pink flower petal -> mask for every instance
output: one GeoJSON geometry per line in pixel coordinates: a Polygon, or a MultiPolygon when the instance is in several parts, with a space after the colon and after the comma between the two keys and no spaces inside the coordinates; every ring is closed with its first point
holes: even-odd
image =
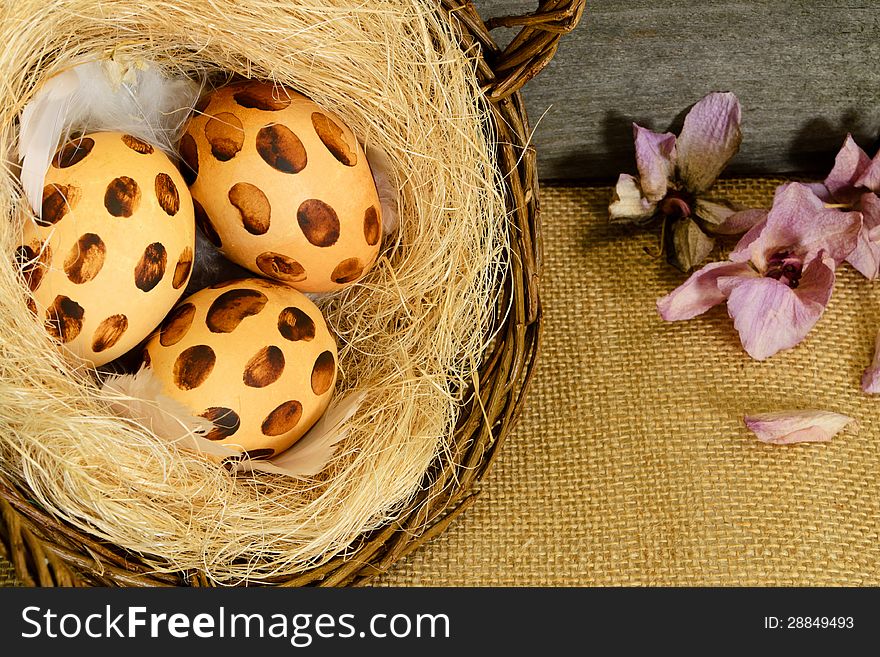
{"type": "Polygon", "coordinates": [[[832,203],[833,200],[830,192],[824,183],[803,183],[821,200],[826,203],[832,203]]]}
{"type": "Polygon", "coordinates": [[[856,248],[847,256],[846,261],[850,263],[854,268],[869,280],[875,280],[880,272],[880,244],[871,240],[869,231],[863,228],[859,234],[856,248]]]}
{"type": "Polygon", "coordinates": [[[845,141],[835,159],[835,164],[823,183],[834,199],[838,202],[851,202],[854,193],[854,189],[862,175],[871,163],[870,157],[856,144],[851,135],[847,134],[845,141]]]}
{"type": "Polygon", "coordinates": [[[734,277],[719,278],[717,284],[720,291],[728,297],[727,304],[729,314],[733,319],[744,349],[755,360],[764,360],[782,350],[793,347],[801,341],[822,315],[833,288],[834,279],[833,262],[825,258],[815,258],[805,269],[796,290],[773,278],[763,277],[756,278],[734,277]]]}
{"type": "Polygon", "coordinates": [[[666,244],[667,254],[667,261],[684,273],[688,273],[708,258],[715,245],[715,240],[707,235],[696,221],[687,216],[673,221],[671,226],[667,228],[666,244]]]}
{"type": "Polygon", "coordinates": [[[863,192],[859,198],[856,209],[863,213],[863,227],[871,234],[880,224],[880,198],[875,192],[863,192]]]}
{"type": "MultiPolygon", "coordinates": [[[[797,252],[806,263],[812,260],[819,251],[823,251],[839,265],[856,247],[861,226],[861,215],[857,212],[847,212],[826,208],[823,202],[806,186],[798,183],[792,183],[785,186],[775,197],[773,206],[768,215],[766,226],[758,238],[750,244],[751,261],[762,270],[765,266],[767,257],[782,250],[797,252]]],[[[740,255],[739,246],[735,251],[740,255]]]]}
{"type": "Polygon", "coordinates": [[[871,365],[865,370],[861,379],[861,387],[864,392],[874,394],[880,393],[880,332],[878,332],[875,342],[875,349],[873,359],[871,365]]]}
{"type": "Polygon", "coordinates": [[[835,264],[833,260],[826,256],[824,252],[820,252],[816,258],[806,264],[798,286],[794,294],[804,302],[818,304],[824,308],[830,300],[836,278],[835,273],[835,264]]]}
{"type": "Polygon", "coordinates": [[[665,196],[674,172],[676,156],[676,137],[671,133],[659,134],[633,123],[633,127],[637,165],[639,173],[642,192],[650,202],[658,202],[665,196]]]}
{"type": "Polygon", "coordinates": [[[868,189],[874,192],[880,193],[880,152],[878,152],[870,162],[855,183],[856,186],[860,186],[868,189]]]}
{"type": "Polygon", "coordinates": [[[656,205],[643,198],[638,179],[628,174],[620,174],[615,190],[615,196],[609,207],[609,221],[624,223],[641,221],[649,218],[654,214],[656,205]]]}
{"type": "MultiPolygon", "coordinates": [[[[749,209],[744,211],[735,212],[730,215],[719,225],[712,227],[713,232],[723,235],[738,235],[746,233],[759,224],[765,221],[769,211],[765,209],[749,209]]],[[[699,200],[697,207],[699,212],[700,203],[699,200]]]]}
{"type": "Polygon", "coordinates": [[[717,280],[721,277],[758,276],[747,263],[716,262],[708,264],[694,273],[681,285],[669,294],[657,301],[658,312],[665,321],[676,321],[690,319],[705,312],[716,305],[724,301],[725,295],[718,289],[717,280]]]}
{"type": "Polygon", "coordinates": [[[693,106],[687,115],[677,143],[679,174],[687,189],[692,193],[699,194],[709,189],[732,157],[737,153],[742,139],[740,126],[741,116],[740,105],[734,93],[710,93],[693,106]]]}
{"type": "Polygon", "coordinates": [[[694,212],[706,225],[708,230],[714,233],[717,232],[717,228],[722,225],[731,216],[737,212],[727,201],[722,199],[716,200],[703,197],[696,199],[694,206],[694,212]]]}
{"type": "Polygon", "coordinates": [[[880,199],[874,192],[865,192],[860,196],[856,206],[861,211],[863,221],[856,248],[846,259],[854,268],[870,280],[876,279],[880,273],[880,199]]]}
{"type": "Polygon", "coordinates": [[[766,227],[768,211],[764,211],[766,215],[754,225],[742,236],[732,252],[728,256],[731,261],[738,262],[746,262],[750,260],[752,256],[752,246],[758,239],[766,227]]]}
{"type": "MultiPolygon", "coordinates": [[[[729,259],[736,262],[744,262],[750,260],[752,256],[752,244],[756,241],[763,231],[766,226],[769,210],[760,210],[757,212],[763,212],[763,218],[753,217],[757,220],[753,226],[744,234],[730,254],[729,259]]],[[[785,183],[782,185],[778,186],[774,193],[774,199],[773,204],[774,206],[780,197],[792,183],[785,183]]]]}
{"type": "Polygon", "coordinates": [[[826,442],[830,440],[846,426],[854,421],[852,417],[834,412],[815,410],[790,410],[755,414],[744,417],[744,422],[760,441],[770,444],[781,445],[803,442],[826,442]]]}

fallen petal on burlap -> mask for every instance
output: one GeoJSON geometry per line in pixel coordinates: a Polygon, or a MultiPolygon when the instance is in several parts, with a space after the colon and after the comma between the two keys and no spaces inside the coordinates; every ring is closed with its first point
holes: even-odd
{"type": "Polygon", "coordinates": [[[760,441],[768,444],[781,445],[805,442],[828,442],[845,427],[855,420],[852,417],[835,412],[816,410],[790,410],[755,414],[744,417],[744,422],[760,441]]]}
{"type": "Polygon", "coordinates": [[[710,93],[693,106],[687,115],[676,145],[679,176],[691,193],[701,194],[711,187],[729,161],[738,151],[742,138],[740,126],[741,116],[740,104],[733,93],[717,93],[710,93]]]}
{"type": "MultiPolygon", "coordinates": [[[[749,246],[761,233],[766,224],[770,209],[749,209],[737,213],[728,218],[726,223],[714,231],[719,234],[744,234],[729,257],[735,261],[744,261],[750,259],[749,246]]],[[[793,183],[784,183],[776,188],[772,206],[778,202],[780,198],[793,183]]],[[[827,190],[822,182],[814,184],[827,194],[827,190]]],[[[806,185],[808,189],[818,196],[818,192],[810,185],[806,185]]]]}

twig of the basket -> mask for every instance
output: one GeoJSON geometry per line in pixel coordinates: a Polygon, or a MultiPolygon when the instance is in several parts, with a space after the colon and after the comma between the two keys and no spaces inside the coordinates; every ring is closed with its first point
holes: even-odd
{"type": "Polygon", "coordinates": [[[487,22],[487,26],[490,30],[500,27],[537,27],[542,30],[551,32],[568,33],[574,28],[571,22],[575,12],[575,6],[570,6],[563,9],[544,11],[539,10],[531,14],[520,16],[507,16],[490,18],[487,22]]]}
{"type": "Polygon", "coordinates": [[[0,531],[0,554],[11,562],[19,580],[27,586],[73,586],[81,582],[74,578],[63,560],[58,557],[50,547],[33,534],[24,518],[17,513],[4,499],[0,498],[0,514],[2,518],[4,531],[0,531]]]}
{"type": "Polygon", "coordinates": [[[520,31],[503,51],[493,57],[486,53],[495,73],[495,81],[489,95],[490,100],[497,101],[507,97],[514,93],[546,67],[556,53],[560,38],[574,29],[579,24],[587,0],[542,0],[537,10],[531,14],[497,17],[487,20],[486,25],[489,31],[499,27],[521,27],[520,31]]]}
{"type": "Polygon", "coordinates": [[[0,508],[3,512],[13,563],[20,578],[27,583],[36,570],[37,578],[46,581],[46,574],[39,571],[48,564],[52,565],[58,585],[64,585],[61,580],[70,580],[76,584],[86,583],[81,578],[92,584],[107,585],[146,586],[173,585],[178,580],[172,575],[154,572],[124,554],[115,554],[110,548],[62,523],[22,497],[17,489],[9,485],[0,478],[0,508]],[[66,566],[72,566],[75,577],[66,566]],[[40,547],[39,554],[33,550],[40,547]],[[65,568],[66,572],[61,572],[60,568],[65,568]]]}

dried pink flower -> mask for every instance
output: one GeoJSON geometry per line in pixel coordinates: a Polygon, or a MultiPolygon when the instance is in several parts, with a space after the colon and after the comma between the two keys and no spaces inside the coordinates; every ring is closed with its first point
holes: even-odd
{"type": "Polygon", "coordinates": [[[794,182],[779,189],[767,217],[743,236],[729,257],[729,262],[711,263],[695,273],[678,288],[656,303],[663,320],[674,321],[689,319],[726,300],[728,309],[745,350],[755,359],[762,360],[799,343],[820,318],[831,295],[835,279],[835,268],[855,249],[861,227],[861,215],[857,212],[843,213],[830,209],[806,186],[794,182]]]}
{"type": "Polygon", "coordinates": [[[833,204],[845,210],[853,210],[861,212],[863,216],[863,223],[856,249],[845,259],[856,269],[870,280],[876,279],[880,273],[880,199],[875,192],[880,192],[880,152],[872,159],[857,145],[849,133],[835,159],[835,164],[823,183],[810,185],[814,192],[826,203],[833,204]]]}
{"type": "Polygon", "coordinates": [[[742,108],[733,93],[710,93],[693,106],[686,116],[680,135],[655,132],[633,123],[638,178],[625,173],[619,176],[613,200],[609,207],[610,221],[620,223],[646,223],[659,218],[664,221],[664,245],[669,261],[683,271],[688,271],[705,259],[714,247],[714,239],[706,234],[740,234],[750,228],[757,219],[752,215],[739,214],[727,201],[711,198],[707,194],[726,165],[739,149],[742,137],[740,126],[742,108]]]}

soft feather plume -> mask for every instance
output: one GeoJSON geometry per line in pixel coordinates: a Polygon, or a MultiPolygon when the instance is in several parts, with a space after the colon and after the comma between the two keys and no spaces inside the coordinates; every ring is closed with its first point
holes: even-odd
{"type": "Polygon", "coordinates": [[[179,402],[163,394],[161,382],[154,376],[149,368],[142,366],[135,374],[111,375],[103,383],[102,390],[110,400],[110,409],[116,415],[134,420],[158,436],[170,441],[184,440],[184,446],[191,446],[191,437],[195,433],[205,433],[213,427],[213,423],[203,418],[195,416],[179,402]]]}
{"type": "Polygon", "coordinates": [[[399,189],[394,179],[394,167],[389,155],[376,147],[372,147],[367,150],[367,156],[379,197],[384,235],[390,235],[398,230],[399,223],[399,189]]]}
{"type": "Polygon", "coordinates": [[[71,134],[101,131],[119,131],[127,133],[173,154],[176,141],[190,112],[196,103],[203,85],[187,78],[166,76],[156,65],[141,61],[124,62],[117,59],[87,62],[63,72],[47,80],[22,111],[19,144],[19,156],[22,162],[21,181],[27,197],[35,213],[40,216],[45,175],[52,157],[59,145],[68,140],[71,134]]]}
{"type": "Polygon", "coordinates": [[[333,402],[321,418],[294,446],[271,459],[257,460],[242,458],[240,450],[203,438],[213,425],[210,421],[194,415],[182,404],[162,394],[162,385],[149,368],[143,366],[136,374],[110,375],[103,384],[103,391],[112,397],[111,409],[116,415],[134,420],[147,428],[158,437],[175,443],[180,447],[217,457],[232,473],[258,471],[298,478],[311,477],[318,474],[329,462],[335,453],[337,444],[349,434],[345,423],[353,417],[366,396],[363,392],[353,393],[333,402]]]}
{"type": "Polygon", "coordinates": [[[348,434],[346,424],[356,413],[366,396],[364,392],[353,393],[333,402],[324,414],[312,428],[289,449],[268,460],[254,460],[246,459],[238,461],[233,468],[234,472],[258,471],[300,478],[312,477],[321,472],[335,454],[337,446],[348,434]]]}

